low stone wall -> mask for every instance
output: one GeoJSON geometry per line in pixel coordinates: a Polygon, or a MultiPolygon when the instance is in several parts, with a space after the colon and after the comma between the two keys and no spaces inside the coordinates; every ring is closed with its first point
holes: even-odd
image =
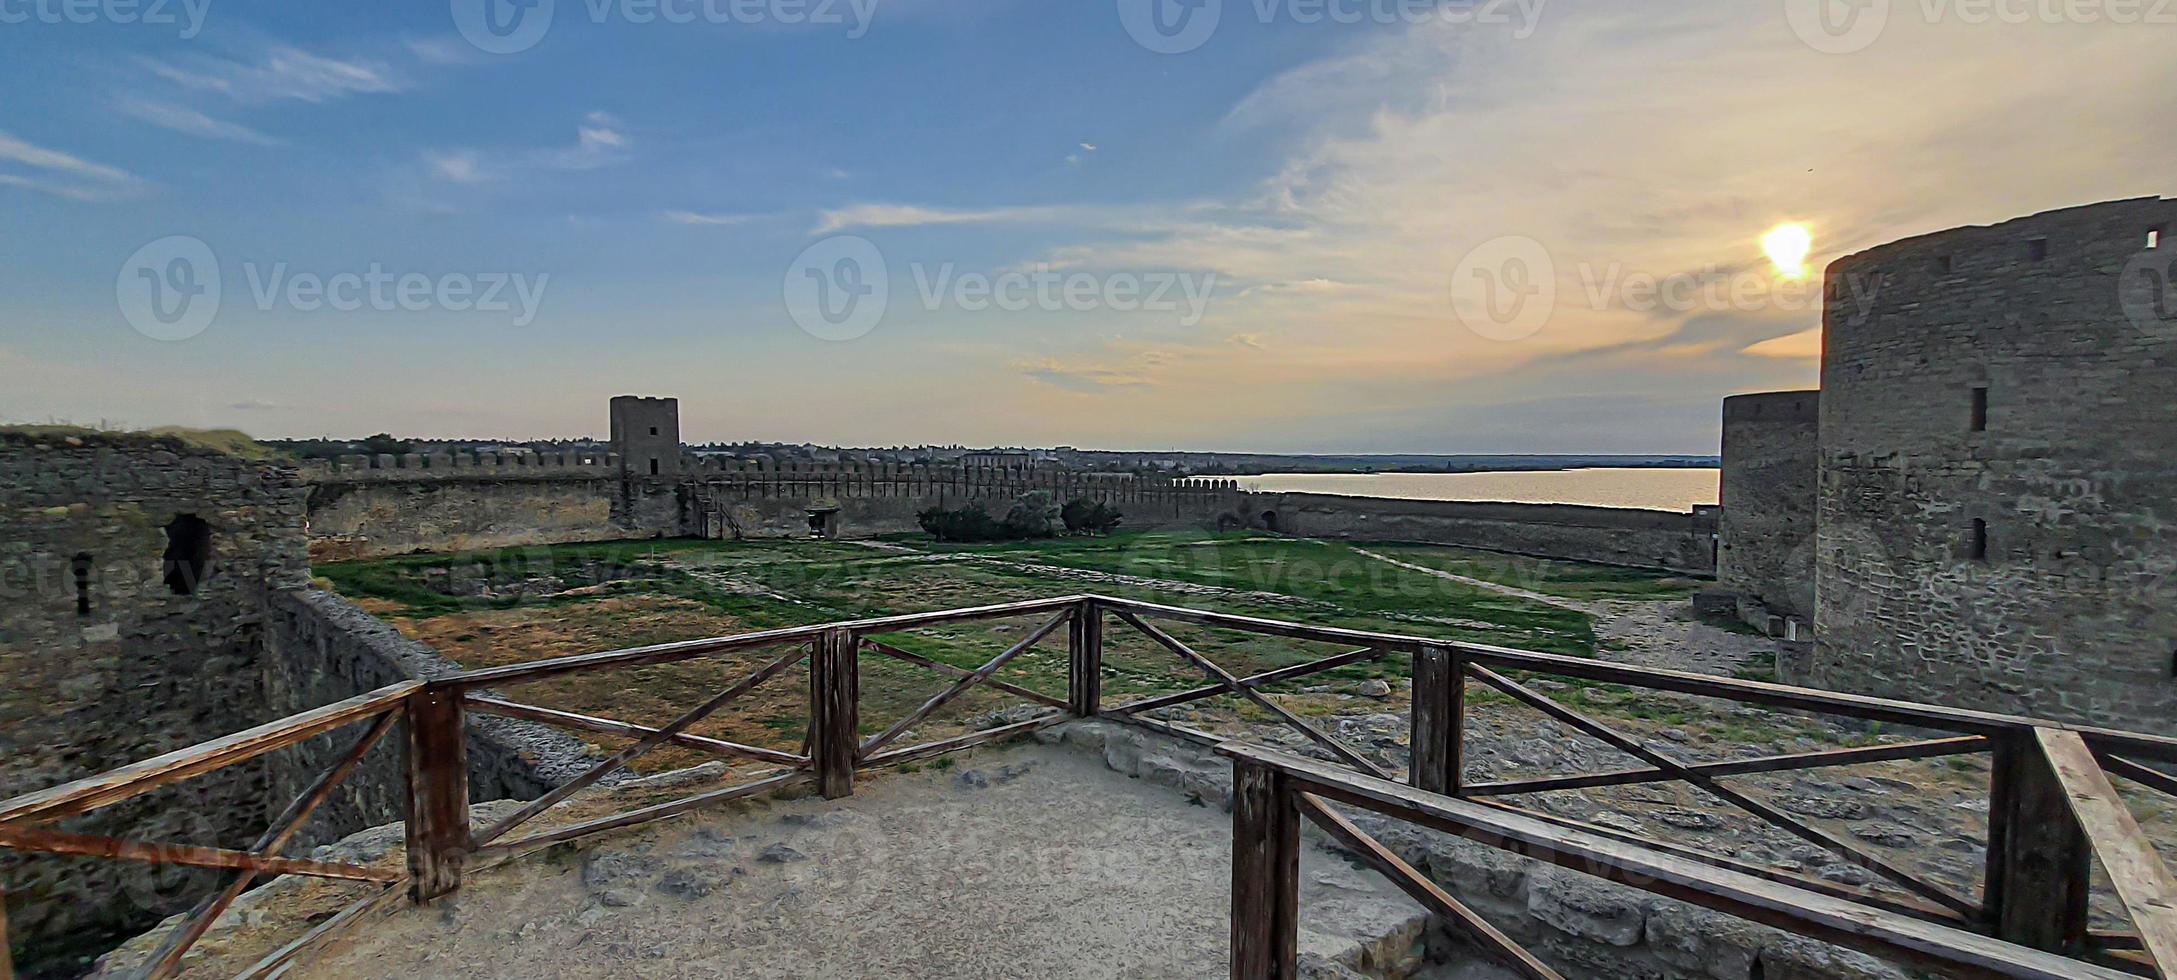
{"type": "MultiPolygon", "coordinates": [[[[1568,975],[1606,980],[1904,980],[1913,975],[1879,959],[1436,832],[1362,812],[1353,821],[1507,935],[1568,975]]],[[[1201,746],[1109,722],[1083,720],[1038,732],[1037,739],[1101,755],[1112,770],[1182,791],[1203,804],[1231,809],[1232,789],[1231,763],[1201,746]]],[[[1472,954],[1439,934],[1430,941],[1434,954],[1472,954]]],[[[1303,830],[1317,845],[1336,850],[1339,846],[1307,824],[1303,830]]]]}
{"type": "MultiPolygon", "coordinates": [[[[457,672],[462,668],[334,594],[314,589],[283,592],[272,599],[265,636],[265,694],[284,716],[393,684],[457,672]]],[[[560,731],[531,723],[488,716],[471,716],[469,755],[471,790],[473,800],[532,799],[580,774],[589,764],[583,743],[560,731]]],[[[398,737],[381,744],[313,820],[305,843],[318,843],[374,826],[403,819],[407,791],[398,737]]],[[[269,756],[267,777],[274,800],[291,799],[345,752],[362,729],[357,726],[269,756]]]]}
{"type": "Polygon", "coordinates": [[[1560,505],[1407,500],[1298,493],[1248,494],[1244,506],[1253,516],[1249,523],[1296,536],[1442,544],[1534,556],[1706,575],[1714,574],[1717,519],[1713,511],[1673,512],[1560,505]]]}
{"type": "Polygon", "coordinates": [[[383,557],[425,551],[462,551],[641,537],[639,528],[615,519],[621,483],[601,471],[575,469],[564,471],[539,470],[525,474],[496,471],[440,471],[441,475],[401,479],[332,480],[312,483],[309,496],[310,558],[321,562],[383,557]]]}

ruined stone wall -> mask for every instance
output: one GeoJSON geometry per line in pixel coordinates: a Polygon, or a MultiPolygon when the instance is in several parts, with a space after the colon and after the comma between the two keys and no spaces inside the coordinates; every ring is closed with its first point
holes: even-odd
{"type": "Polygon", "coordinates": [[[1097,499],[1121,510],[1126,530],[1245,524],[1242,495],[1234,481],[1119,478],[1054,469],[1014,470],[854,464],[791,465],[781,468],[712,460],[694,465],[688,477],[693,483],[685,523],[693,534],[710,538],[808,536],[810,509],[837,509],[836,536],[853,538],[919,530],[915,515],[932,506],[954,508],[977,502],[1001,518],[1017,497],[1036,490],[1048,493],[1060,504],[1075,498],[1097,499]]]}
{"type": "Polygon", "coordinates": [[[2078,208],[1902,241],[1840,260],[1831,267],[1823,396],[1817,640],[1810,679],[1821,686],[2159,732],[2177,733],[2177,462],[2169,448],[2177,405],[2177,298],[2169,295],[2177,201],[2143,199],[2078,208]],[[2147,249],[2150,230],[2160,231],[2161,248],[2147,249]]]}
{"type": "Polygon", "coordinates": [[[1819,391],[1789,391],[1747,395],[1726,399],[1723,408],[1721,496],[1717,577],[1719,590],[1739,596],[1760,621],[1772,614],[1812,624],[1815,610],[1815,515],[1819,465],[1819,391]]]}
{"type": "Polygon", "coordinates": [[[491,454],[347,457],[334,464],[308,467],[303,472],[309,482],[310,554],[314,561],[333,561],[383,557],[423,551],[447,552],[651,536],[639,525],[623,522],[615,515],[622,486],[613,460],[603,454],[573,454],[526,457],[491,454]]]}
{"type": "MultiPolygon", "coordinates": [[[[426,679],[460,671],[461,667],[334,594],[311,588],[278,593],[270,601],[263,666],[265,696],[284,716],[406,681],[426,679]]],[[[582,772],[589,765],[582,742],[555,729],[502,718],[471,715],[468,721],[471,793],[473,800],[532,799],[582,772]]],[[[336,795],[314,816],[304,843],[321,843],[364,829],[405,819],[406,786],[399,737],[381,744],[336,795]]],[[[355,727],[267,757],[269,783],[276,800],[289,800],[344,754],[362,729],[355,727]]]]}
{"type": "MultiPolygon", "coordinates": [[[[268,589],[303,585],[309,575],[303,550],[304,488],[291,469],[234,458],[167,439],[99,434],[49,438],[0,433],[0,653],[0,799],[57,785],[269,721],[289,712],[266,698],[258,665],[268,589]],[[169,568],[167,527],[183,514],[205,522],[208,556],[200,575],[187,560],[169,568]]],[[[17,857],[10,853],[0,863],[13,944],[42,954],[136,929],[183,906],[213,875],[99,861],[17,857]]],[[[63,825],[70,830],[151,840],[233,847],[247,844],[264,827],[267,781],[263,768],[245,765],[183,784],[63,825]]]]}
{"type": "Polygon", "coordinates": [[[1400,500],[1316,494],[1248,494],[1247,510],[1254,515],[1250,523],[1298,536],[1443,544],[1526,555],[1700,574],[1713,573],[1717,519],[1709,509],[1685,513],[1562,505],[1400,500]]]}

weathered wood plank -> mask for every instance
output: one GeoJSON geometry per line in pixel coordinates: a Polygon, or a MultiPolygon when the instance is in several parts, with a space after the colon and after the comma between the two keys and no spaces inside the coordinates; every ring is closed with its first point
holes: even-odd
{"type": "Polygon", "coordinates": [[[1240,679],[1159,628],[1128,612],[1122,611],[1116,614],[1128,624],[1205,672],[1209,677],[1274,715],[1353,767],[1380,778],[1389,777],[1386,771],[1257,691],[1242,685],[1240,679]]]}
{"type": "Polygon", "coordinates": [[[12,951],[8,935],[6,903],[6,893],[4,888],[0,888],[0,980],[14,980],[15,974],[12,956],[12,951]]]}
{"type": "Polygon", "coordinates": [[[1485,798],[1471,798],[1473,802],[1538,821],[1674,856],[1700,861],[1715,867],[1778,883],[1825,894],[1874,908],[1931,922],[1963,927],[1971,927],[1970,918],[1948,908],[1907,897],[1865,893],[1850,886],[1722,856],[1711,850],[1676,844],[1485,798]]]}
{"type": "Polygon", "coordinates": [[[2112,755],[2097,754],[2107,771],[2165,794],[2177,795],[2177,777],[2156,769],[2135,763],[2112,755]]]}
{"type": "MultiPolygon", "coordinates": [[[[473,712],[523,719],[575,730],[640,739],[658,733],[659,729],[472,694],[465,698],[466,707],[473,712]]],[[[791,753],[680,732],[666,740],[671,744],[724,756],[787,765],[804,764],[806,758],[791,753]]]]}
{"type": "Polygon", "coordinates": [[[834,630],[820,638],[811,656],[810,679],[810,754],[821,794],[828,799],[839,799],[852,795],[859,756],[859,694],[858,653],[853,632],[846,630],[834,630]]]}
{"type": "Polygon", "coordinates": [[[247,870],[266,875],[288,874],[343,880],[391,882],[400,879],[399,873],[355,865],[271,857],[212,847],[144,842],[62,832],[24,826],[0,827],[0,847],[26,852],[219,870],[247,870]]]}
{"type": "Polygon", "coordinates": [[[283,968],[330,938],[355,924],[365,917],[390,905],[403,892],[399,882],[374,894],[359,899],[300,937],[277,949],[237,975],[237,980],[267,980],[278,975],[283,968]]]}
{"type": "Polygon", "coordinates": [[[857,754],[865,756],[896,740],[936,711],[976,686],[983,684],[999,670],[1046,638],[1070,620],[1074,611],[1069,609],[1037,629],[974,672],[932,698],[883,732],[860,745],[857,754]]]}
{"type": "Polygon", "coordinates": [[[1410,783],[1423,790],[1450,795],[1463,795],[1463,739],[1465,720],[1465,674],[1463,662],[1453,648],[1428,644],[1413,654],[1410,783]]]}
{"type": "Polygon", "coordinates": [[[407,857],[411,898],[419,905],[458,891],[471,841],[466,731],[460,691],[425,689],[410,696],[406,714],[408,740],[406,757],[409,804],[406,823],[407,857]]]}
{"type": "Polygon", "coordinates": [[[1069,625],[1069,710],[1078,717],[1094,717],[1102,712],[1103,612],[1094,599],[1083,599],[1069,625]]]}
{"type": "Polygon", "coordinates": [[[2076,733],[2042,729],[2036,733],[2037,742],[2064,789],[2072,815],[2083,830],[2094,855],[2108,875],[2144,948],[2164,977],[2177,976],[2177,881],[2108,779],[2084,740],[2076,733]]]}
{"type": "MultiPolygon", "coordinates": [[[[2037,723],[2027,718],[1678,671],[1671,671],[1471,643],[1452,643],[1472,661],[1492,666],[1726,699],[1734,701],[1975,734],[1993,735],[2029,730],[2037,723]]],[[[1108,607],[1154,618],[1297,639],[1382,647],[1390,651],[1411,653],[1423,644],[1443,642],[1422,637],[1312,626],[1277,620],[1202,611],[1120,598],[1098,597],[1108,607]]],[[[2177,758],[2177,740],[2117,732],[2105,732],[2115,743],[2139,749],[2135,754],[2164,753],[2177,758]]]]}
{"type": "Polygon", "coordinates": [[[1940,969],[1958,969],[2026,980],[2114,980],[2127,975],[1966,931],[1862,906],[1844,899],[1766,881],[1716,867],[1705,861],[1682,858],[1533,820],[1496,806],[1432,794],[1395,782],[1368,777],[1332,764],[1239,743],[1228,743],[1218,750],[1242,765],[1270,767],[1285,773],[1293,788],[1668,897],[1884,957],[1896,957],[1940,969]]]}
{"type": "Polygon", "coordinates": [[[508,832],[646,754],[804,659],[806,652],[797,648],[760,669],[706,702],[688,711],[663,728],[654,731],[566,783],[524,806],[476,836],[475,845],[488,845],[508,832]]]}
{"type": "Polygon", "coordinates": [[[461,673],[432,681],[434,686],[470,689],[524,684],[572,673],[664,664],[785,644],[807,644],[833,629],[848,629],[860,635],[879,634],[973,621],[1029,615],[1079,604],[1084,596],[1065,597],[781,629],[735,636],[694,640],[582,655],[461,673]]]}
{"type": "Polygon", "coordinates": [[[1300,835],[1297,804],[1284,773],[1276,767],[1236,759],[1234,777],[1231,937],[1231,977],[1235,980],[1297,980],[1300,835]]]}
{"type": "Polygon", "coordinates": [[[1419,903],[1450,925],[1452,930],[1485,951],[1503,965],[1530,980],[1566,980],[1562,976],[1363,831],[1311,793],[1297,794],[1301,813],[1419,903]]]}
{"type": "MultiPolygon", "coordinates": [[[[381,715],[338,760],[301,793],[250,848],[250,853],[276,857],[358,766],[366,755],[390,733],[400,716],[396,713],[381,715]]],[[[257,878],[255,872],[239,872],[224,889],[202,900],[151,956],[144,971],[149,980],[163,980],[177,974],[188,951],[257,878]]]]}
{"type": "Polygon", "coordinates": [[[27,794],[0,803],[0,823],[53,822],[116,804],[203,774],[244,762],[395,708],[423,684],[419,682],[405,682],[240,732],[67,784],[27,794]]]}
{"type": "Polygon", "coordinates": [[[930,743],[883,752],[863,759],[861,767],[865,769],[882,767],[944,754],[985,744],[1002,741],[1049,727],[1073,719],[1071,712],[1062,712],[930,743]]]}
{"type": "Polygon", "coordinates": [[[809,772],[798,770],[771,775],[753,782],[581,823],[479,848],[474,854],[478,862],[499,862],[557,844],[665,819],[718,803],[761,795],[790,786],[810,778],[809,772]]]}
{"type": "MultiPolygon", "coordinates": [[[[866,637],[860,641],[863,648],[887,657],[911,664],[957,679],[972,676],[974,671],[930,659],[866,637]]],[[[983,682],[984,686],[1051,707],[1069,708],[1069,701],[1047,695],[989,677],[983,682]]]]}
{"type": "MultiPolygon", "coordinates": [[[[1360,663],[1383,659],[1391,654],[1389,650],[1369,648],[1241,678],[1240,685],[1254,689],[1360,663]]],[[[1220,683],[1141,700],[1106,710],[1105,714],[1120,713],[1133,714],[1190,703],[1229,693],[1229,687],[1220,683]]]]}
{"type": "Polygon", "coordinates": [[[1551,717],[1695,785],[1701,789],[1793,835],[1821,847],[1922,896],[1969,916],[1979,913],[1979,906],[1816,828],[1810,826],[1762,800],[1722,784],[1575,710],[1566,707],[1478,664],[1469,668],[1474,677],[1551,717]]]}
{"type": "Polygon", "coordinates": [[[2072,816],[2060,781],[2033,735],[2017,735],[1997,740],[1992,765],[1987,863],[1982,918],[1996,937],[2034,948],[2070,954],[2083,948],[2087,926],[2092,855],[2083,831],[2072,816]]]}
{"type": "MultiPolygon", "coordinates": [[[[1792,771],[1890,761],[1913,760],[1970,754],[1990,750],[1992,743],[1983,736],[1964,736],[1869,747],[1777,755],[1714,763],[1686,764],[1686,770],[1713,777],[1792,771]]],[[[1669,770],[1646,768],[1467,785],[1464,796],[1495,796],[1675,781],[1680,777],[1669,770]]]]}

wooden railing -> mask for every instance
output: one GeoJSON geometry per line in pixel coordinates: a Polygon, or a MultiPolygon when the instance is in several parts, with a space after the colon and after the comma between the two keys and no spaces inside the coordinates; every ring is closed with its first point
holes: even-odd
{"type": "Polygon", "coordinates": [[[2163,793],[2177,793],[2177,778],[2147,764],[2177,763],[2177,740],[1993,714],[1397,634],[1322,627],[1096,596],[1068,597],[776,630],[475,670],[394,687],[75,783],[0,803],[0,848],[233,870],[234,879],[164,940],[146,975],[168,976],[216,918],[259,876],[296,873],[377,883],[384,886],[244,973],[266,976],[319,940],[400,894],[427,903],[456,891],[470,866],[807,782],[829,799],[852,794],[857,773],[1018,736],[1071,718],[1098,717],[1213,746],[1235,758],[1234,977],[1292,976],[1299,818],[1317,823],[1459,930],[1529,977],[1556,975],[1327,805],[1356,806],[1832,942],[1953,971],[2016,977],[2163,975],[2177,967],[2177,886],[2109,783],[2111,774],[2163,793]],[[1742,776],[1972,753],[1992,755],[1987,874],[1980,896],[1960,895],[1797,819],[1729,779],[1742,776]],[[1904,743],[1689,764],[1534,690],[1520,675],[1547,675],[1949,732],[1904,743]],[[67,835],[45,827],[353,725],[369,727],[248,852],[67,835]],[[1504,798],[1539,792],[1665,782],[1688,783],[1881,878],[1905,894],[1884,896],[1504,803],[1504,798]],[[489,827],[471,831],[465,728],[473,712],[631,740],[631,744],[489,827]],[[405,872],[281,858],[280,852],[368,751],[404,720],[409,797],[405,872]],[[1468,782],[1465,763],[1466,691],[1470,679],[1625,752],[1639,767],[1512,781],[1468,782]],[[1409,658],[1413,681],[1410,755],[1404,776],[1315,726],[1264,692],[1273,685],[1392,657],[1409,658]],[[504,692],[542,681],[749,654],[760,666],[665,725],[654,727],[511,700],[504,692]],[[580,793],[665,745],[768,767],[721,789],[514,836],[580,793]],[[793,753],[693,733],[691,729],[789,672],[806,677],[807,737],[793,753]],[[1116,621],[1204,676],[1204,686],[1105,707],[1105,627],[1116,621]],[[1156,711],[1234,694],[1316,744],[1335,762],[1300,759],[1152,717],[1156,711]],[[1349,652],[1250,676],[1233,674],[1160,623],[1347,646],[1349,652]],[[860,724],[863,655],[922,669],[953,682],[882,731],[864,738],[860,724]],[[1037,625],[975,670],[908,651],[898,633],[1011,618],[1037,625]],[[898,744],[979,687],[1051,709],[1026,720],[913,745],[898,744]],[[1063,699],[998,679],[997,674],[1064,628],[1069,689],[1063,699]],[[2106,869],[2135,930],[2121,935],[2087,932],[2087,891],[2094,859],[2106,869]]]}

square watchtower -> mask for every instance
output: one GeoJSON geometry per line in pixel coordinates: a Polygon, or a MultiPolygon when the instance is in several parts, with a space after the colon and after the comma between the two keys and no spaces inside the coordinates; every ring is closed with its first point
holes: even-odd
{"type": "Polygon", "coordinates": [[[681,448],[677,399],[621,396],[612,399],[610,405],[610,434],[612,450],[619,457],[622,477],[677,476],[681,469],[681,448]]]}

